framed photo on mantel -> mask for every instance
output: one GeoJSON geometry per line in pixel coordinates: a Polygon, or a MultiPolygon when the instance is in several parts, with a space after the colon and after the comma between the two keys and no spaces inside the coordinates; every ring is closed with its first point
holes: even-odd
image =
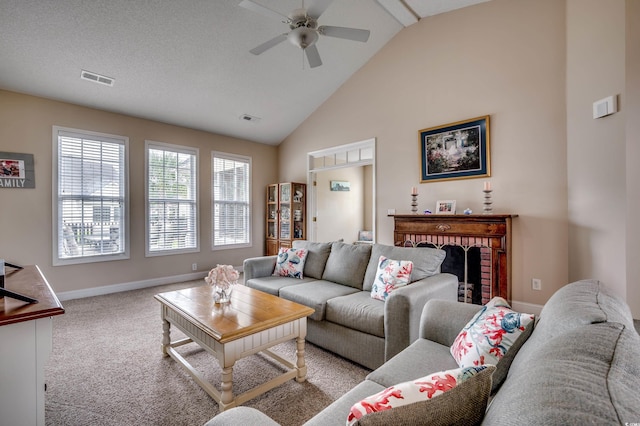
{"type": "Polygon", "coordinates": [[[447,180],[490,176],[490,144],[489,115],[420,130],[419,135],[421,155],[421,183],[447,180]]]}
{"type": "Polygon", "coordinates": [[[436,208],[435,213],[438,214],[455,214],[456,212],[456,200],[438,200],[436,204],[436,208]]]}

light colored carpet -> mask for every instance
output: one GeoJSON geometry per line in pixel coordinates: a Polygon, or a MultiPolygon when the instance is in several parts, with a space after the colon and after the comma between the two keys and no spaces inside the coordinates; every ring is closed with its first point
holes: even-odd
{"type": "MultiPolygon", "coordinates": [[[[75,425],[201,425],[219,412],[218,405],[197,385],[183,368],[161,354],[162,331],[159,304],[152,296],[157,293],[205,284],[201,280],[63,302],[66,314],[53,319],[53,352],[45,370],[47,387],[45,402],[46,426],[75,425]]],[[[300,425],[364,379],[369,370],[308,343],[306,347],[307,381],[302,384],[292,380],[243,405],[255,407],[283,425],[300,425]]],[[[283,368],[271,359],[258,354],[239,361],[234,369],[234,391],[240,393],[280,373],[283,368]]],[[[180,347],[180,351],[219,388],[220,369],[215,359],[194,343],[180,347]]],[[[294,360],[295,346],[293,341],[276,346],[274,352],[294,360]]],[[[181,334],[172,328],[172,340],[181,334]]]]}

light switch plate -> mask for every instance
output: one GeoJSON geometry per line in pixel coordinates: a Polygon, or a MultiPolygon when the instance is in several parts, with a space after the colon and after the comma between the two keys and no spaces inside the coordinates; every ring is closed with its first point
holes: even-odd
{"type": "Polygon", "coordinates": [[[593,118],[595,119],[610,115],[617,112],[616,96],[609,96],[609,97],[599,100],[593,103],[593,118]]]}

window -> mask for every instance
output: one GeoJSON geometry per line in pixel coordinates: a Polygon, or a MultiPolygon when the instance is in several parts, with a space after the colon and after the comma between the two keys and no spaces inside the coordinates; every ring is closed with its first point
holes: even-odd
{"type": "Polygon", "coordinates": [[[150,141],[146,141],[146,208],[147,212],[146,235],[146,256],[199,251],[198,224],[198,188],[197,179],[198,149],[150,141]]]}
{"type": "Polygon", "coordinates": [[[53,216],[55,224],[53,228],[53,265],[59,265],[125,259],[129,257],[128,218],[128,138],[54,126],[53,131],[54,152],[53,159],[53,216]]]}
{"type": "Polygon", "coordinates": [[[212,210],[213,222],[212,227],[213,231],[212,244],[214,250],[219,249],[245,247],[251,247],[250,183],[251,161],[249,157],[239,156],[217,152],[212,152],[212,210]]]}

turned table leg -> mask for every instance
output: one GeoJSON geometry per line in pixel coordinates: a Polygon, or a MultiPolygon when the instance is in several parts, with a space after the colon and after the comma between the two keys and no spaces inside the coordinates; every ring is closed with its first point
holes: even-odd
{"type": "Polygon", "coordinates": [[[234,401],[233,390],[233,367],[222,368],[221,388],[220,405],[220,410],[222,411],[230,404],[234,401]]]}
{"type": "Polygon", "coordinates": [[[171,341],[170,340],[170,324],[163,316],[163,322],[162,327],[163,331],[162,346],[162,352],[164,357],[168,357],[169,355],[167,351],[167,350],[170,346],[171,341]]]}
{"type": "Polygon", "coordinates": [[[297,337],[296,342],[297,369],[297,373],[296,382],[305,382],[307,374],[307,369],[304,356],[305,354],[305,338],[297,337]]]}

